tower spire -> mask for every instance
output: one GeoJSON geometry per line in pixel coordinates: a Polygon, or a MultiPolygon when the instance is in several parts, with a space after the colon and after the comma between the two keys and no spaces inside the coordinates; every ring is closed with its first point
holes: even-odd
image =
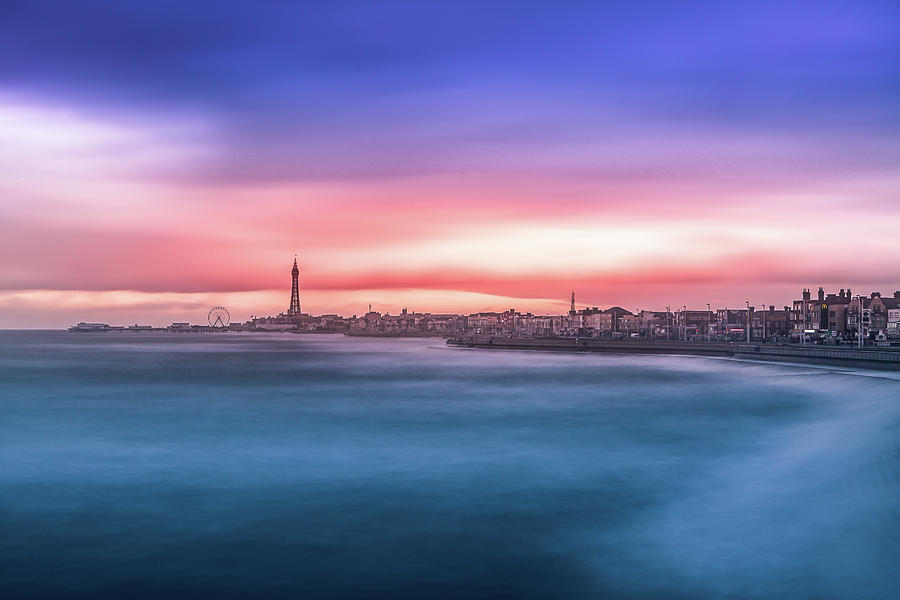
{"type": "Polygon", "coordinates": [[[289,308],[287,314],[291,316],[299,315],[301,312],[299,294],[299,286],[298,282],[299,270],[296,253],[295,255],[293,266],[291,271],[292,279],[292,288],[289,308]]]}
{"type": "Polygon", "coordinates": [[[576,313],[575,302],[575,293],[576,292],[572,291],[571,295],[570,314],[573,315],[576,313]]]}

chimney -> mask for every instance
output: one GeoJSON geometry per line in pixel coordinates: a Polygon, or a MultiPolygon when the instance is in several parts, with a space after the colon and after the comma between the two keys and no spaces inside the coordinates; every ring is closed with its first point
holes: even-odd
{"type": "Polygon", "coordinates": [[[881,296],[880,292],[872,292],[871,294],[871,298],[873,299],[881,296]]]}
{"type": "Polygon", "coordinates": [[[899,299],[900,299],[900,291],[895,291],[894,294],[894,298],[899,299]]]}
{"type": "Polygon", "coordinates": [[[804,289],[803,292],[802,299],[805,301],[809,301],[811,297],[809,289],[804,289]]]}
{"type": "Polygon", "coordinates": [[[847,298],[852,298],[852,295],[851,290],[849,287],[847,290],[847,298]]]}
{"type": "Polygon", "coordinates": [[[839,296],[840,298],[844,298],[845,296],[845,291],[842,287],[840,290],[839,296]]]}
{"type": "Polygon", "coordinates": [[[820,286],[818,290],[818,301],[820,302],[824,301],[825,294],[824,293],[824,288],[820,286]]]}

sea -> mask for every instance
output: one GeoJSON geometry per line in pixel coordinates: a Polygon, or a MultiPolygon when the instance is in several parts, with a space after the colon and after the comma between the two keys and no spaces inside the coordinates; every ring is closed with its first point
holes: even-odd
{"type": "Polygon", "coordinates": [[[480,350],[448,347],[439,339],[385,339],[283,334],[90,334],[0,331],[0,598],[174,598],[427,599],[460,598],[663,599],[770,598],[885,599],[900,597],[900,378],[896,373],[698,357],[480,350]]]}

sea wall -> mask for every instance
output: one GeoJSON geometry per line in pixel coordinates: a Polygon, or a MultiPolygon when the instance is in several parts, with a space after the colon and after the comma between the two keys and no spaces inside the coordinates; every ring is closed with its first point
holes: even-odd
{"type": "Polygon", "coordinates": [[[732,356],[746,359],[835,365],[896,370],[900,370],[900,351],[821,347],[817,346],[796,346],[699,342],[638,341],[628,340],[601,340],[585,338],[534,338],[473,337],[469,338],[447,338],[447,345],[486,349],[513,349],[543,351],[602,352],[636,354],[674,354],[712,356],[732,356]]]}

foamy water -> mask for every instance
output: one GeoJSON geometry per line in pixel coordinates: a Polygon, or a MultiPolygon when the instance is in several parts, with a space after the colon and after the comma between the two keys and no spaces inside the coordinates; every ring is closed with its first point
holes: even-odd
{"type": "Polygon", "coordinates": [[[0,332],[0,593],[3,597],[576,598],[890,598],[900,586],[900,387],[897,375],[693,357],[537,353],[446,348],[441,341],[280,335],[84,335],[38,332],[0,332]]]}

